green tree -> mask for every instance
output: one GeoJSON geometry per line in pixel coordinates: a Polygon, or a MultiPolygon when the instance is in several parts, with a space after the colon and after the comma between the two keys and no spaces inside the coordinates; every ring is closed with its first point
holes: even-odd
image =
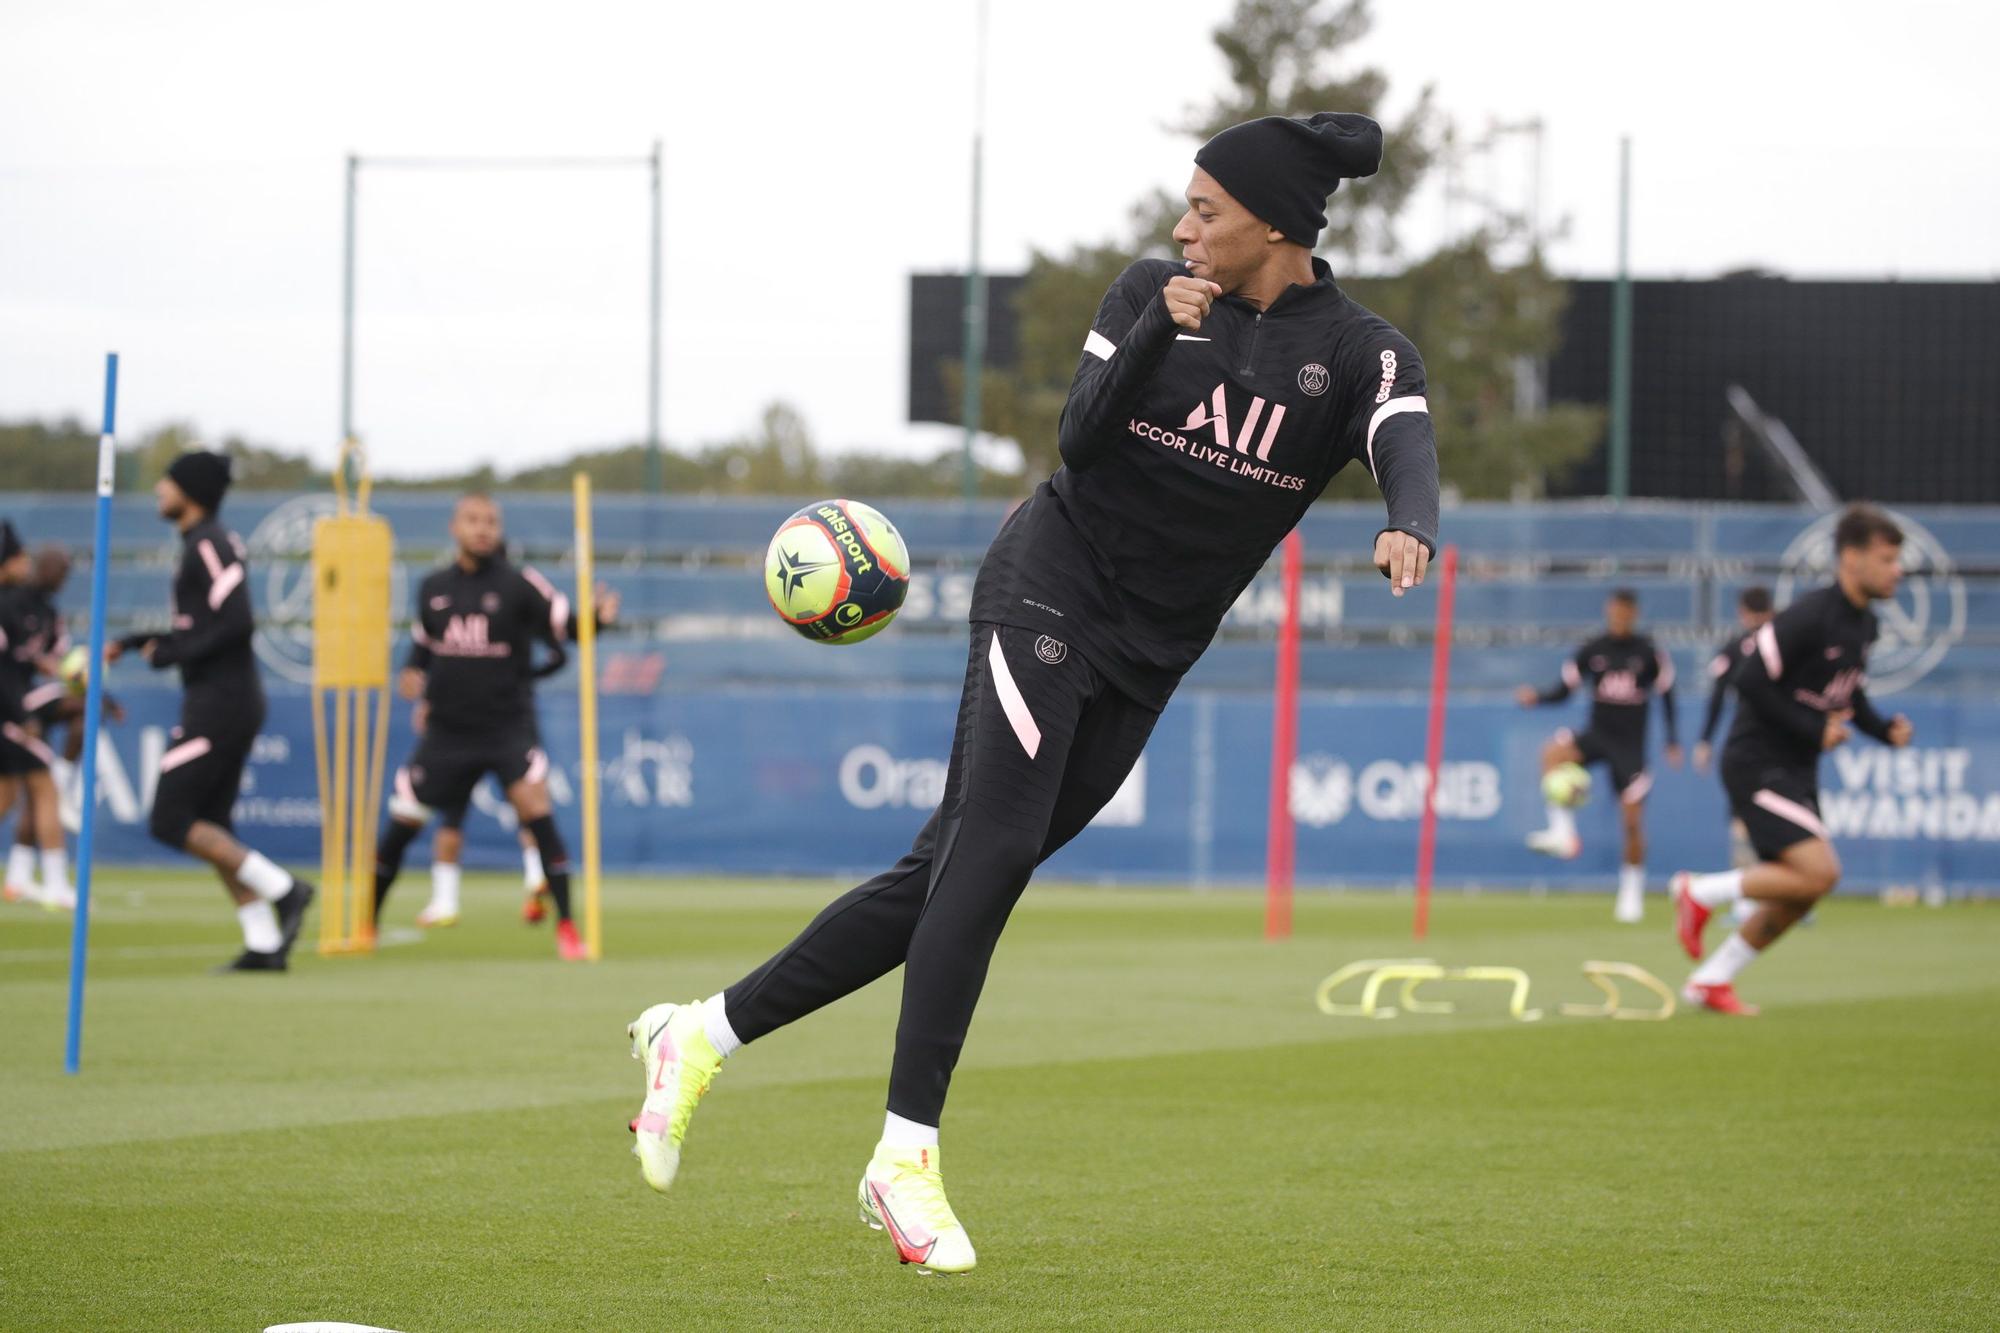
{"type": "MultiPolygon", "coordinates": [[[[1424,358],[1427,400],[1438,437],[1443,478],[1467,497],[1499,498],[1544,492],[1547,480],[1582,460],[1601,436],[1604,413],[1595,407],[1567,404],[1539,411],[1522,411],[1517,388],[1557,346],[1560,318],[1568,300],[1567,285],[1550,274],[1537,254],[1524,263],[1502,267],[1493,258],[1501,239],[1481,231],[1392,277],[1345,282],[1350,294],[1409,334],[1424,358]]],[[[1338,494],[1362,494],[1365,474],[1350,469],[1338,494]]]]}

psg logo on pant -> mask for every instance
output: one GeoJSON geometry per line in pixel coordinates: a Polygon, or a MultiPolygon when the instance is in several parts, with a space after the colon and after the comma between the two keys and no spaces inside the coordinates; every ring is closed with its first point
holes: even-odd
{"type": "Polygon", "coordinates": [[[1047,635],[1042,635],[1036,641],[1035,650],[1039,659],[1050,665],[1058,665],[1067,658],[1067,645],[1047,635]]]}

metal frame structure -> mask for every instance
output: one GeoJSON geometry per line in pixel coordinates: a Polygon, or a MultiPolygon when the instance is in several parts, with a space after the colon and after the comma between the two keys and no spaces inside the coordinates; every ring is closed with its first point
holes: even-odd
{"type": "Polygon", "coordinates": [[[663,489],[663,465],[660,429],[662,289],[662,144],[657,138],[646,156],[457,156],[439,157],[347,155],[345,181],[341,360],[340,433],[343,443],[356,440],[353,407],[358,189],[361,167],[412,170],[586,170],[646,168],[650,175],[650,221],[651,227],[646,490],[656,493],[663,489]]]}

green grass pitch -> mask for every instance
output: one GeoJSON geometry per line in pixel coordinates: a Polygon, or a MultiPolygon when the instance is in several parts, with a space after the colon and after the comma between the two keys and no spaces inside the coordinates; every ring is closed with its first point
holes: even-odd
{"type": "MultiPolygon", "coordinates": [[[[1311,1002],[1319,978],[1350,959],[1410,953],[1406,895],[1305,895],[1294,940],[1265,944],[1255,894],[1034,888],[1002,943],[944,1127],[950,1189],[981,1255],[966,1279],[922,1278],[855,1219],[854,1185],[878,1132],[898,993],[894,977],[747,1050],[729,1064],[695,1121],[676,1192],[656,1197],[641,1185],[625,1128],[641,1093],[622,1027],[647,1002],[706,996],[790,936],[834,886],[614,880],[607,891],[607,961],[558,965],[548,935],[515,921],[516,891],[499,877],[470,880],[465,924],[360,960],[303,956],[289,977],[207,975],[235,946],[235,924],[218,889],[191,874],[117,871],[102,884],[83,1076],[60,1074],[68,920],[17,906],[0,913],[0,1327],[27,1329],[255,1330],[284,1320],[350,1320],[402,1330],[613,1329],[1968,1329],[2000,1326],[2000,911],[1978,904],[1933,911],[1836,901],[1745,978],[1761,1020],[1686,1015],[1666,1024],[1508,1020],[1498,997],[1471,993],[1457,1017],[1325,1018],[1311,1002]]],[[[1684,975],[1659,897],[1644,928],[1613,927],[1606,899],[1447,895],[1437,902],[1431,956],[1530,969],[1538,1005],[1592,998],[1577,969],[1586,957],[1633,960],[1677,985],[1684,975]]],[[[406,925],[422,896],[422,874],[402,887],[390,925],[406,925]]]]}

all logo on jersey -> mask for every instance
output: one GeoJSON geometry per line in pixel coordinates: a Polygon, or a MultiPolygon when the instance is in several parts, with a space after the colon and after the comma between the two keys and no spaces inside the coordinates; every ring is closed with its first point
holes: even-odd
{"type": "Polygon", "coordinates": [[[1312,397],[1323,396],[1330,386],[1331,378],[1328,368],[1317,363],[1312,363],[1301,368],[1298,377],[1298,385],[1301,391],[1312,397]]]}
{"type": "Polygon", "coordinates": [[[1240,431],[1232,442],[1225,384],[1218,383],[1207,405],[1198,404],[1190,413],[1183,428],[1190,431],[1213,427],[1217,445],[1246,455],[1251,453],[1251,441],[1269,405],[1270,413],[1255,449],[1255,457],[1261,462],[1267,462],[1286,411],[1285,404],[1270,406],[1262,396],[1255,397],[1240,431]]]}

